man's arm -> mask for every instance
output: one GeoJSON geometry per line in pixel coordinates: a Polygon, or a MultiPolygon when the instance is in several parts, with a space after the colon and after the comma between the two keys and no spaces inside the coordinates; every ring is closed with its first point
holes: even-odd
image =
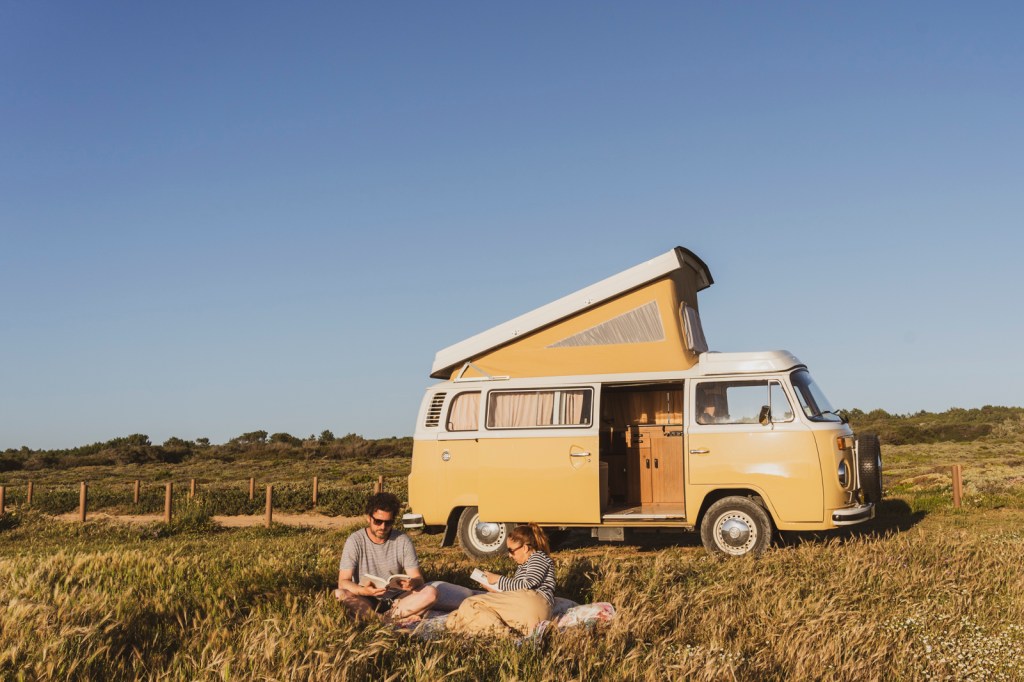
{"type": "Polygon", "coordinates": [[[412,578],[409,580],[403,580],[399,582],[399,587],[404,590],[413,590],[418,588],[425,584],[425,581],[421,572],[418,567],[413,568],[411,567],[404,572],[412,578]]]}
{"type": "Polygon", "coordinates": [[[425,584],[425,580],[419,567],[416,553],[414,545],[408,535],[402,534],[397,539],[399,546],[399,560],[401,564],[401,572],[410,576],[413,580],[403,581],[400,584],[401,588],[406,590],[417,589],[425,584]]]}
{"type": "Polygon", "coordinates": [[[375,597],[383,595],[386,591],[384,588],[376,588],[371,585],[361,586],[352,580],[354,571],[351,569],[344,569],[339,571],[338,587],[342,590],[345,590],[353,594],[363,596],[371,596],[375,597]]]}

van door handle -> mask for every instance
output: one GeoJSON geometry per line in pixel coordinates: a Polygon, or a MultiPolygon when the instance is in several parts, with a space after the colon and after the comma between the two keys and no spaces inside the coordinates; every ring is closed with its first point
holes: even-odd
{"type": "Polygon", "coordinates": [[[570,453],[570,457],[590,457],[592,453],[588,452],[580,452],[576,453],[570,453]]]}
{"type": "Polygon", "coordinates": [[[711,451],[708,449],[690,449],[689,452],[691,454],[707,454],[711,451]]]}

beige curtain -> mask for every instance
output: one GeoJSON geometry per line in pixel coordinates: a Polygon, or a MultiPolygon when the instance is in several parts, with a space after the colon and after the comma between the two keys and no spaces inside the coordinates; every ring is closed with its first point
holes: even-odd
{"type": "MultiPolygon", "coordinates": [[[[490,394],[487,419],[488,428],[523,428],[555,426],[555,390],[550,391],[496,392],[490,394]]],[[[591,423],[586,409],[588,404],[587,398],[589,391],[583,390],[562,391],[562,403],[559,425],[579,425],[591,423]]]]}
{"type": "Polygon", "coordinates": [[[538,394],[534,392],[502,392],[490,394],[487,422],[489,428],[526,428],[535,426],[538,412],[538,394]]]}
{"type": "Polygon", "coordinates": [[[586,423],[583,419],[584,413],[584,405],[587,392],[582,390],[574,391],[562,391],[562,410],[561,423],[567,425],[580,425],[586,423]]]}
{"type": "Polygon", "coordinates": [[[537,412],[536,425],[543,426],[549,426],[553,424],[554,402],[554,391],[537,392],[537,412]]]}
{"type": "Polygon", "coordinates": [[[451,403],[447,425],[448,431],[474,431],[478,429],[480,392],[468,392],[457,395],[451,403]]]}

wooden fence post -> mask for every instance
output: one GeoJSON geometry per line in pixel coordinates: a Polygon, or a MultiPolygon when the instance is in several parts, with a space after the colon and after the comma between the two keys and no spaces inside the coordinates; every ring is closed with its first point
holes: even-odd
{"type": "Polygon", "coordinates": [[[31,507],[32,503],[33,493],[33,482],[29,481],[27,485],[26,505],[31,507]]]}
{"type": "Polygon", "coordinates": [[[195,495],[195,479],[191,477],[190,482],[189,495],[189,499],[193,499],[195,495]]]}
{"type": "Polygon", "coordinates": [[[960,509],[962,504],[962,465],[958,464],[954,464],[952,467],[952,484],[953,504],[955,508],[960,509]]]}
{"type": "Polygon", "coordinates": [[[167,482],[165,490],[165,499],[164,522],[170,525],[172,518],[172,482],[167,482]]]}
{"type": "Polygon", "coordinates": [[[266,501],[265,524],[267,528],[271,528],[272,518],[272,502],[273,486],[269,483],[266,487],[266,501]]]}
{"type": "Polygon", "coordinates": [[[315,510],[318,502],[318,477],[314,475],[313,479],[312,498],[312,505],[315,510]]]}
{"type": "Polygon", "coordinates": [[[140,480],[136,478],[134,482],[133,499],[133,504],[138,505],[140,498],[140,480]]]}
{"type": "Polygon", "coordinates": [[[80,485],[80,494],[79,517],[80,523],[85,523],[87,515],[87,484],[83,481],[80,485]]]}
{"type": "Polygon", "coordinates": [[[0,486],[0,517],[4,516],[5,510],[5,486],[0,486]]]}
{"type": "Polygon", "coordinates": [[[377,481],[374,487],[374,494],[383,492],[384,488],[384,476],[379,476],[377,481]]]}
{"type": "Polygon", "coordinates": [[[249,477],[249,498],[251,501],[254,500],[255,485],[253,477],[249,477]]]}

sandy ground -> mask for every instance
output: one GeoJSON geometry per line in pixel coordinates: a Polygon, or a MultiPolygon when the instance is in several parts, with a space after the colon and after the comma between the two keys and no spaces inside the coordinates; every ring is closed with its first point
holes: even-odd
{"type": "MultiPolygon", "coordinates": [[[[333,517],[314,513],[294,514],[275,512],[272,517],[273,523],[292,526],[300,526],[330,529],[339,529],[363,522],[363,517],[333,517]]],[[[139,515],[114,515],[98,512],[87,514],[87,521],[104,520],[136,524],[158,523],[163,521],[163,514],[139,515]]],[[[214,522],[225,527],[244,527],[259,526],[265,524],[265,515],[212,516],[214,522]]],[[[67,522],[79,522],[78,512],[55,515],[56,519],[67,522]]]]}

